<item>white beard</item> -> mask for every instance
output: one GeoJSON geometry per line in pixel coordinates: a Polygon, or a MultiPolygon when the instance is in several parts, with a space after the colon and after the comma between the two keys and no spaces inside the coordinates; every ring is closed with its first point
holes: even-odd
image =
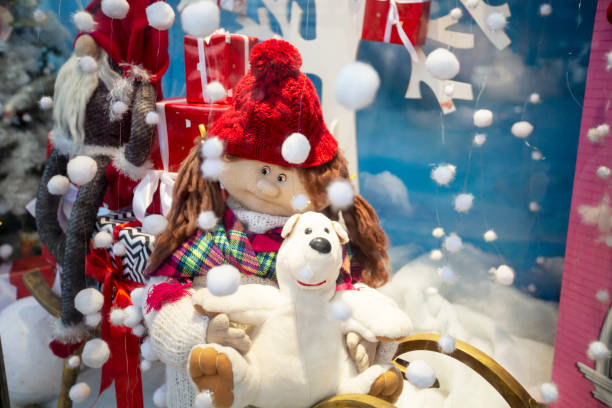
{"type": "Polygon", "coordinates": [[[101,55],[97,61],[98,69],[96,74],[88,74],[83,72],[79,65],[80,58],[73,54],[61,67],[56,78],[54,94],[54,109],[53,114],[54,126],[50,136],[55,147],[64,152],[75,152],[80,150],[83,145],[85,134],[84,125],[87,105],[100,80],[104,83],[107,89],[113,89],[116,82],[122,77],[112,69],[108,61],[108,55],[101,49],[101,55]]]}

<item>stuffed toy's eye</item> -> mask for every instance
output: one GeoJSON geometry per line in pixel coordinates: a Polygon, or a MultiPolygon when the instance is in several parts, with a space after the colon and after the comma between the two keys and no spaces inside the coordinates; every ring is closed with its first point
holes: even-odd
{"type": "Polygon", "coordinates": [[[328,233],[329,235],[329,231],[330,232],[328,228],[324,228],[325,233],[328,233]]]}
{"type": "Polygon", "coordinates": [[[304,234],[311,234],[312,232],[312,228],[306,228],[304,232],[306,233],[304,234]]]}
{"type": "Polygon", "coordinates": [[[282,182],[286,182],[287,178],[288,177],[284,174],[279,174],[277,177],[277,181],[282,182]]]}
{"type": "Polygon", "coordinates": [[[266,166],[264,166],[261,170],[261,174],[266,175],[270,174],[271,170],[270,167],[266,166]]]}

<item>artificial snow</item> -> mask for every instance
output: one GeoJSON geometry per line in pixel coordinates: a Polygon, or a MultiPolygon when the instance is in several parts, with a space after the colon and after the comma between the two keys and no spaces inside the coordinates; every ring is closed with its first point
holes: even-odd
{"type": "Polygon", "coordinates": [[[60,174],[52,176],[47,184],[47,188],[50,194],[55,195],[62,195],[66,194],[69,190],[70,186],[70,180],[66,177],[60,174]]]}
{"type": "Polygon", "coordinates": [[[601,143],[604,141],[605,137],[609,135],[610,131],[609,125],[604,123],[597,126],[588,130],[587,135],[588,139],[593,143],[601,143]]]}
{"type": "Polygon", "coordinates": [[[464,213],[468,212],[472,208],[474,199],[474,195],[467,193],[463,193],[458,195],[457,195],[454,201],[454,207],[457,212],[464,213]]]}
{"type": "Polygon", "coordinates": [[[529,203],[529,210],[532,212],[536,212],[540,211],[540,207],[539,203],[533,201],[529,203]]]}
{"type": "Polygon", "coordinates": [[[149,125],[157,125],[159,122],[159,114],[158,116],[157,112],[151,111],[147,113],[145,117],[145,123],[149,125]]]}
{"type": "Polygon", "coordinates": [[[140,370],[143,372],[145,372],[151,369],[152,365],[152,363],[148,360],[142,360],[140,364],[140,370]]]}
{"type": "Polygon", "coordinates": [[[552,403],[558,400],[559,396],[558,390],[556,385],[552,382],[548,382],[541,385],[540,390],[543,402],[547,404],[552,403]]]}
{"type": "Polygon", "coordinates": [[[93,247],[97,249],[100,248],[106,248],[113,244],[113,237],[109,232],[105,231],[101,231],[97,233],[96,234],[93,239],[93,247]]]}
{"type": "Polygon", "coordinates": [[[304,194],[297,194],[292,198],[291,203],[293,209],[299,212],[303,211],[310,203],[310,201],[308,197],[304,194]]]}
{"type": "Polygon", "coordinates": [[[611,171],[609,167],[605,166],[599,166],[596,172],[596,173],[599,178],[604,179],[604,180],[609,178],[611,174],[611,171]]]}
{"type": "Polygon", "coordinates": [[[453,84],[449,84],[444,87],[444,94],[448,96],[452,96],[454,92],[454,86],[453,84]]]}
{"type": "Polygon", "coordinates": [[[195,399],[194,404],[194,408],[210,408],[214,407],[213,403],[212,402],[211,396],[209,391],[203,391],[198,394],[195,399]]]}
{"type": "Polygon", "coordinates": [[[440,348],[441,351],[446,354],[450,354],[454,352],[456,347],[456,343],[454,338],[447,334],[442,336],[438,339],[438,344],[440,348]]]}
{"type": "Polygon", "coordinates": [[[40,24],[44,24],[47,20],[48,16],[47,15],[43,10],[37,9],[33,11],[33,17],[36,22],[40,24]]]}
{"type": "Polygon", "coordinates": [[[436,376],[434,371],[426,361],[422,360],[412,360],[406,369],[406,377],[409,382],[416,387],[421,389],[428,388],[434,384],[436,380],[436,376]]]}
{"type": "Polygon", "coordinates": [[[445,234],[444,229],[441,227],[437,227],[432,230],[432,236],[434,236],[436,238],[442,238],[445,234]]]}
{"type": "Polygon", "coordinates": [[[447,236],[444,240],[443,245],[446,250],[451,253],[455,253],[459,251],[463,248],[463,244],[461,238],[455,233],[451,233],[451,234],[447,236]]]}
{"type": "Polygon", "coordinates": [[[85,315],[96,313],[100,311],[103,305],[104,301],[104,297],[102,293],[98,290],[94,288],[86,288],[77,293],[74,299],[74,304],[76,309],[80,312],[85,315]]]}
{"type": "Polygon", "coordinates": [[[506,17],[502,14],[498,12],[493,12],[487,17],[486,21],[488,28],[492,31],[497,31],[502,30],[506,27],[507,23],[506,17]]]}
{"type": "Polygon", "coordinates": [[[295,132],[287,137],[282,144],[281,153],[284,160],[292,164],[300,164],[304,163],[310,154],[311,146],[307,138],[303,134],[295,132]]]}
{"type": "Polygon", "coordinates": [[[540,94],[536,93],[532,93],[529,97],[529,102],[532,104],[538,104],[542,101],[541,100],[540,94]]]}
{"type": "Polygon", "coordinates": [[[139,325],[143,318],[142,312],[140,307],[134,305],[130,305],[124,309],[124,325],[131,328],[134,328],[139,325]]]}
{"type": "Polygon", "coordinates": [[[209,289],[210,293],[216,296],[225,296],[230,295],[236,292],[240,284],[240,273],[236,267],[228,264],[217,266],[210,269],[207,274],[207,288],[209,289]]]}
{"type": "Polygon", "coordinates": [[[145,325],[139,324],[132,328],[132,334],[135,336],[140,337],[144,337],[146,334],[146,330],[144,326],[145,325]]]}
{"type": "Polygon", "coordinates": [[[210,180],[217,180],[221,174],[223,170],[223,164],[222,160],[218,159],[209,158],[204,160],[201,166],[201,170],[204,177],[210,180]]]}
{"type": "Polygon", "coordinates": [[[39,101],[39,106],[44,110],[48,110],[52,108],[53,106],[53,99],[49,96],[42,96],[39,101]]]}
{"type": "Polygon", "coordinates": [[[158,30],[167,30],[173,25],[175,17],[175,13],[170,5],[163,1],[158,1],[147,6],[145,10],[148,22],[150,26],[158,30]]]}
{"type": "Polygon", "coordinates": [[[461,8],[457,7],[451,10],[449,14],[451,17],[453,19],[457,21],[462,18],[463,14],[461,8]]]}
{"type": "Polygon", "coordinates": [[[443,258],[443,254],[441,250],[437,249],[435,249],[430,252],[430,259],[434,261],[438,261],[442,259],[443,258]]]}
{"type": "Polygon", "coordinates": [[[79,11],[74,14],[73,19],[74,23],[76,27],[79,32],[84,32],[88,33],[94,31],[96,24],[94,19],[92,15],[86,11],[79,11]]]}
{"type": "Polygon", "coordinates": [[[498,237],[495,231],[491,229],[489,230],[487,230],[483,235],[484,240],[487,242],[492,242],[498,239],[498,237]]]}
{"type": "Polygon", "coordinates": [[[121,101],[117,101],[113,103],[111,108],[116,117],[120,117],[127,112],[129,108],[127,104],[125,102],[121,101]]]}
{"type": "Polygon", "coordinates": [[[531,135],[533,131],[533,127],[529,122],[525,121],[521,121],[513,124],[512,129],[511,127],[511,132],[515,137],[520,138],[526,138],[531,135]]]}
{"type": "Polygon", "coordinates": [[[214,103],[225,98],[227,94],[227,92],[221,82],[215,80],[207,84],[204,90],[204,94],[210,103],[214,103]]]}
{"type": "Polygon", "coordinates": [[[352,310],[350,306],[345,302],[341,300],[337,300],[332,303],[331,308],[331,312],[332,318],[338,321],[345,321],[350,318],[352,314],[352,310]]]}
{"type": "Polygon", "coordinates": [[[85,401],[89,397],[91,393],[91,389],[87,383],[81,382],[72,386],[69,391],[69,397],[72,402],[77,403],[81,403],[85,401]]]}
{"type": "Polygon", "coordinates": [[[96,312],[98,313],[89,314],[85,316],[85,324],[90,327],[97,327],[100,323],[102,319],[102,316],[100,312],[96,312]]]}
{"type": "Polygon", "coordinates": [[[429,73],[433,76],[438,79],[446,80],[454,78],[460,72],[460,63],[456,56],[448,50],[443,48],[437,48],[428,55],[425,62],[425,65],[429,73]]]}
{"type": "Polygon", "coordinates": [[[98,338],[94,338],[96,339],[89,340],[84,346],[81,357],[84,364],[90,367],[95,368],[101,368],[106,362],[110,356],[110,350],[108,344],[103,340],[98,338]]]}
{"type": "Polygon", "coordinates": [[[81,360],[79,356],[74,355],[69,358],[68,357],[67,365],[69,368],[74,369],[80,366],[81,362],[81,360]]]}
{"type": "Polygon", "coordinates": [[[336,81],[335,95],[339,103],[348,109],[355,110],[363,109],[371,104],[374,100],[380,84],[380,79],[378,73],[371,65],[358,61],[354,61],[342,67],[336,81]]]}
{"type": "Polygon", "coordinates": [[[116,326],[122,326],[124,325],[125,317],[125,313],[123,309],[119,308],[113,308],[110,313],[110,317],[109,317],[111,324],[112,324],[116,326]]]}
{"type": "Polygon", "coordinates": [[[224,145],[222,140],[217,137],[209,137],[201,146],[200,152],[202,158],[207,159],[220,159],[224,152],[224,145]]]}
{"type": "Polygon", "coordinates": [[[151,361],[155,361],[158,360],[158,356],[155,352],[153,348],[152,342],[150,338],[146,338],[141,345],[141,353],[144,359],[151,361]]]}
{"type": "Polygon", "coordinates": [[[79,186],[89,183],[95,176],[98,169],[96,161],[92,158],[88,156],[84,156],[77,156],[70,160],[67,165],[67,175],[71,182],[79,186]]]}
{"type": "Polygon", "coordinates": [[[547,3],[542,3],[539,8],[539,13],[542,17],[546,17],[550,15],[552,12],[552,8],[551,4],[547,3]]]}
{"type": "Polygon", "coordinates": [[[327,194],[332,206],[337,209],[343,210],[348,208],[353,205],[354,197],[354,191],[352,185],[348,181],[340,180],[335,180],[330,183],[327,187],[327,194]]]}
{"type": "Polygon", "coordinates": [[[440,165],[435,168],[431,173],[431,177],[437,184],[441,185],[448,186],[450,182],[452,182],[455,177],[456,173],[456,166],[449,164],[443,164],[445,165],[440,165]]]}
{"type": "Polygon", "coordinates": [[[587,355],[589,359],[598,361],[599,360],[607,359],[610,355],[610,351],[607,346],[603,342],[599,341],[593,341],[588,345],[587,355]]]}
{"type": "Polygon", "coordinates": [[[468,8],[473,9],[477,7],[480,1],[481,0],[467,0],[466,4],[468,8]]]}
{"type": "Polygon", "coordinates": [[[607,304],[610,300],[610,293],[605,289],[601,289],[597,291],[595,296],[598,301],[603,304],[607,304]]]}
{"type": "Polygon", "coordinates": [[[213,211],[209,210],[208,211],[204,211],[199,214],[197,222],[198,224],[198,228],[204,231],[209,231],[213,229],[217,225],[218,219],[213,211]]]}
{"type": "Polygon", "coordinates": [[[474,112],[473,119],[474,125],[480,128],[482,128],[487,127],[491,125],[493,121],[493,113],[489,110],[485,109],[481,109],[474,112]]]}
{"type": "Polygon", "coordinates": [[[197,37],[205,37],[210,35],[219,27],[220,17],[219,9],[215,2],[209,1],[201,1],[189,4],[181,11],[181,24],[184,31],[188,34],[197,37]]]}
{"type": "Polygon", "coordinates": [[[114,19],[123,19],[127,14],[130,8],[129,3],[125,0],[102,0],[101,5],[102,12],[108,17],[114,19]]]}
{"type": "Polygon", "coordinates": [[[486,141],[486,135],[481,133],[474,135],[473,144],[476,146],[482,146],[486,141]]]}
{"type": "Polygon", "coordinates": [[[147,234],[156,236],[162,233],[166,228],[168,224],[168,220],[162,215],[158,214],[153,214],[145,217],[142,223],[142,232],[147,234]]]}
{"type": "Polygon", "coordinates": [[[543,157],[542,153],[538,150],[534,150],[533,152],[532,150],[531,156],[532,160],[538,161],[543,159],[543,157]]]}
{"type": "Polygon", "coordinates": [[[114,256],[118,256],[120,257],[125,256],[127,252],[127,248],[126,247],[123,243],[119,242],[118,242],[114,244],[112,248],[113,254],[114,256]]]}
{"type": "Polygon", "coordinates": [[[452,283],[456,281],[456,275],[454,271],[451,267],[447,266],[438,269],[438,271],[440,277],[443,281],[448,283],[452,283]]]}
{"type": "Polygon", "coordinates": [[[495,271],[495,280],[500,284],[508,286],[512,284],[514,280],[515,276],[514,270],[510,267],[506,265],[500,265],[495,271]]]}
{"type": "Polygon", "coordinates": [[[138,307],[143,307],[144,306],[147,295],[147,291],[143,287],[140,287],[136,288],[130,292],[130,298],[133,304],[134,305],[138,307]]]}
{"type": "Polygon", "coordinates": [[[165,408],[166,406],[166,386],[165,384],[160,387],[156,389],[153,395],[153,402],[156,407],[161,408],[165,408]]]}

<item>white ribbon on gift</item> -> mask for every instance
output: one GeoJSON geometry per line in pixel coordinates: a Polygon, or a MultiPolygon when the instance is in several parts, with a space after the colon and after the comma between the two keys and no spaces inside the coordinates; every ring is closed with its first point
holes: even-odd
{"type": "MultiPolygon", "coordinates": [[[[417,61],[419,60],[416,50],[402,26],[399,16],[399,12],[396,4],[397,0],[389,0],[390,5],[386,23],[383,41],[389,44],[393,26],[394,24],[396,28],[401,41],[411,56],[412,60],[417,61]]],[[[419,3],[424,2],[421,0],[404,1],[401,3],[419,3]]]]}
{"type": "Polygon", "coordinates": [[[175,100],[156,102],[156,109],[159,116],[159,121],[157,127],[158,140],[163,169],[161,170],[149,170],[136,187],[134,193],[132,204],[133,211],[135,216],[139,221],[143,222],[146,214],[146,210],[153,201],[155,193],[159,191],[162,215],[166,216],[170,209],[172,204],[172,195],[175,182],[177,177],[177,173],[168,171],[169,165],[169,145],[167,128],[165,110],[165,105],[169,102],[177,102],[175,100]]]}

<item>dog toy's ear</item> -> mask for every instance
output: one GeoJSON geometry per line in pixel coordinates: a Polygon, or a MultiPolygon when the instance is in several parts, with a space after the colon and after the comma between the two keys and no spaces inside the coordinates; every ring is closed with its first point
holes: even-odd
{"type": "Polygon", "coordinates": [[[300,216],[300,214],[293,214],[295,215],[291,216],[285,224],[280,235],[284,238],[285,238],[290,235],[298,221],[300,216]]]}
{"type": "Polygon", "coordinates": [[[332,222],[332,226],[339,238],[341,243],[343,245],[349,242],[348,234],[347,233],[345,229],[339,222],[333,221],[332,222]]]}

